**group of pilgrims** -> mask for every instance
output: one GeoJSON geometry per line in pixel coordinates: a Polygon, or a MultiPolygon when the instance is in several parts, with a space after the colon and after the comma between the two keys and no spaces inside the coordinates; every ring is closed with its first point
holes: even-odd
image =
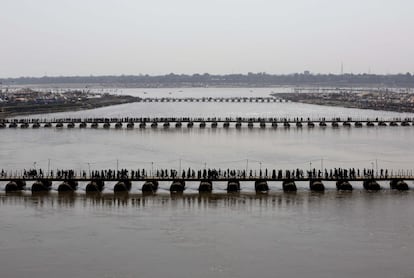
{"type": "MultiPolygon", "coordinates": [[[[77,171],[70,169],[64,170],[62,169],[47,171],[40,169],[26,169],[21,172],[22,178],[30,178],[83,179],[94,179],[115,180],[126,179],[137,180],[153,178],[161,179],[192,179],[197,180],[240,179],[240,180],[252,178],[260,178],[272,180],[293,179],[331,179],[335,180],[340,179],[351,179],[375,177],[386,178],[389,176],[388,169],[381,169],[378,171],[364,168],[363,170],[352,168],[347,169],[341,168],[337,168],[320,170],[314,169],[304,170],[299,168],[291,170],[262,169],[258,170],[222,169],[195,169],[189,168],[185,170],[167,169],[160,169],[152,170],[142,169],[130,170],[124,169],[116,170],[112,169],[87,171],[83,170],[77,171]]],[[[0,177],[5,178],[13,176],[13,174],[2,169],[0,173],[0,177]]]]}

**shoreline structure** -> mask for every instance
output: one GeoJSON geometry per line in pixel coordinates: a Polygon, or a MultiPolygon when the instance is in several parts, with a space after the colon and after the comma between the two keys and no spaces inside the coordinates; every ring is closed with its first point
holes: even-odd
{"type": "Polygon", "coordinates": [[[102,94],[94,93],[76,90],[69,90],[63,93],[41,92],[30,89],[23,89],[15,92],[0,92],[0,119],[4,119],[12,117],[36,114],[41,114],[63,112],[68,112],[91,109],[109,106],[137,102],[141,98],[127,95],[114,95],[106,93],[102,94]]]}
{"type": "Polygon", "coordinates": [[[93,93],[89,91],[83,91],[75,89],[70,89],[63,93],[58,93],[39,91],[25,88],[15,91],[0,91],[0,119],[35,114],[40,114],[86,110],[115,105],[137,102],[254,102],[294,102],[326,106],[335,106],[348,108],[369,109],[383,111],[390,111],[402,113],[414,113],[414,95],[411,90],[399,91],[384,89],[380,89],[366,88],[366,91],[362,90],[330,88],[325,89],[305,88],[294,88],[294,92],[290,93],[270,93],[268,97],[233,98],[229,99],[225,98],[211,98],[207,97],[182,99],[178,98],[148,98],[136,97],[128,95],[115,95],[107,93],[93,93]]]}
{"type": "Polygon", "coordinates": [[[409,92],[395,92],[386,90],[359,92],[354,92],[341,90],[337,92],[306,92],[284,93],[272,93],[271,95],[286,101],[309,104],[327,106],[334,106],[348,108],[367,109],[382,111],[389,111],[403,113],[414,113],[414,94],[409,92]]]}

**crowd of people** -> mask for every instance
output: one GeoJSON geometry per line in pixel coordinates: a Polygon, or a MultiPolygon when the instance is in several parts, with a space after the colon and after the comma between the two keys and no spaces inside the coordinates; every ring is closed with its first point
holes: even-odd
{"type": "Polygon", "coordinates": [[[83,170],[77,171],[73,169],[59,169],[55,171],[45,171],[41,169],[25,169],[18,174],[18,172],[11,173],[2,169],[0,173],[0,177],[4,178],[20,176],[22,178],[45,178],[68,179],[94,179],[115,180],[126,179],[139,180],[152,178],[163,179],[195,179],[199,180],[206,179],[212,180],[225,179],[248,179],[261,178],[271,180],[298,179],[321,179],[330,180],[368,178],[387,178],[394,175],[392,170],[390,174],[387,168],[376,171],[372,169],[338,168],[319,170],[315,169],[305,170],[299,168],[290,170],[262,169],[258,170],[236,169],[195,169],[189,168],[185,170],[167,169],[161,169],[151,170],[143,169],[129,170],[125,169],[117,170],[110,169],[87,171],[83,170]]]}

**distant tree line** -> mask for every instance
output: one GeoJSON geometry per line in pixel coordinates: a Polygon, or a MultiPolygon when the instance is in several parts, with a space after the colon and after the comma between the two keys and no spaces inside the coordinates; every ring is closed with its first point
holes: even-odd
{"type": "Polygon", "coordinates": [[[344,74],[340,75],[330,74],[318,74],[300,73],[285,75],[276,75],[264,73],[232,74],[223,75],[201,74],[195,74],[191,75],[170,73],[172,74],[155,76],[145,75],[94,76],[57,76],[6,78],[0,79],[0,83],[4,86],[10,85],[47,84],[78,84],[91,85],[137,87],[147,88],[170,87],[212,87],[216,86],[231,87],[260,87],[286,85],[297,86],[361,86],[414,87],[414,77],[411,73],[387,75],[363,74],[344,74]]]}

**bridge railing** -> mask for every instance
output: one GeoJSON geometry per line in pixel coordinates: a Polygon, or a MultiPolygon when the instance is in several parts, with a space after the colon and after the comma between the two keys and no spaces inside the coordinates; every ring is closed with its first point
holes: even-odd
{"type": "Polygon", "coordinates": [[[304,174],[293,175],[285,173],[273,175],[274,174],[250,175],[238,174],[234,175],[225,173],[218,174],[204,175],[197,172],[193,175],[166,174],[164,175],[149,174],[149,171],[142,174],[137,174],[132,170],[126,174],[115,173],[108,174],[107,172],[102,175],[100,173],[90,174],[85,171],[75,171],[71,174],[62,174],[60,175],[48,173],[38,174],[23,174],[23,171],[6,171],[2,170],[0,174],[0,180],[15,180],[19,179],[30,180],[44,179],[57,180],[66,180],[70,179],[83,180],[101,179],[111,181],[115,181],[123,179],[142,181],[147,180],[187,180],[191,181],[202,180],[227,181],[232,179],[242,181],[261,180],[274,181],[295,180],[299,181],[318,180],[332,181],[345,180],[388,180],[397,179],[414,180],[413,170],[388,171],[390,172],[382,175],[378,174],[352,175],[315,175],[304,172],[304,174]]]}
{"type": "Polygon", "coordinates": [[[322,122],[331,123],[335,122],[339,123],[350,122],[354,123],[357,122],[366,123],[370,122],[375,123],[383,122],[387,123],[396,122],[400,123],[405,122],[410,123],[414,123],[414,118],[383,118],[341,117],[333,117],[329,118],[321,117],[314,118],[306,117],[129,117],[107,118],[88,117],[86,118],[28,118],[0,119],[0,123],[8,124],[13,123],[20,124],[27,123],[31,124],[36,123],[113,123],[131,123],[129,122],[138,123],[165,122],[214,122],[212,121],[221,122],[241,122],[245,123],[252,122],[258,123],[263,122],[270,123],[274,122],[279,123],[287,122],[292,123],[302,122],[300,123],[313,122],[322,122]]]}

